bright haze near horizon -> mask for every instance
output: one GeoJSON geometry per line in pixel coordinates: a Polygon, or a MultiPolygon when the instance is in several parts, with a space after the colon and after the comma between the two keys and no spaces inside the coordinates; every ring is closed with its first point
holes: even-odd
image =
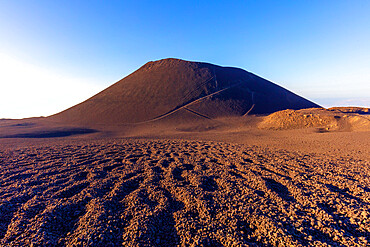
{"type": "Polygon", "coordinates": [[[223,66],[239,67],[267,79],[325,107],[338,106],[370,106],[370,1],[179,1],[53,1],[1,0],[0,8],[0,118],[18,118],[47,116],[61,111],[83,101],[131,73],[147,62],[172,57],[186,60],[207,62],[223,66]]]}

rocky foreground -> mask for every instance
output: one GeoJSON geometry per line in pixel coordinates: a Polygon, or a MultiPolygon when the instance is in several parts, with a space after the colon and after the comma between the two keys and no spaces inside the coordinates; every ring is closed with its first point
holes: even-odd
{"type": "Polygon", "coordinates": [[[78,140],[20,147],[1,147],[0,155],[0,245],[5,246],[247,246],[370,246],[370,161],[363,159],[296,152],[253,146],[212,142],[172,140],[123,140],[117,139],[88,141],[78,140]]]}

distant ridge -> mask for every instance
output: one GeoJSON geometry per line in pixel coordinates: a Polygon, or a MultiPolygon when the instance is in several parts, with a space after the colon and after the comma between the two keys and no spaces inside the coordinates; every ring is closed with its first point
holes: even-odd
{"type": "Polygon", "coordinates": [[[170,117],[175,118],[205,118],[212,119],[221,117],[240,116],[254,114],[266,114],[287,109],[299,109],[320,107],[320,106],[293,93],[271,82],[239,68],[223,67],[207,63],[185,61],[178,59],[169,58],[152,62],[148,62],[136,71],[99,93],[85,101],[48,118],[64,122],[89,125],[98,124],[112,125],[119,124],[135,124],[156,121],[170,117]]]}

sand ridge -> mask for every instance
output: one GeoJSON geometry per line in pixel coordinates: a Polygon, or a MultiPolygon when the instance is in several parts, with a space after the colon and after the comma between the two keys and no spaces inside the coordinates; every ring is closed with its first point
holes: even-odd
{"type": "Polygon", "coordinates": [[[367,114],[369,108],[361,108],[347,107],[342,109],[338,108],[324,109],[326,108],[313,108],[297,110],[291,110],[291,109],[275,112],[265,117],[258,125],[259,128],[264,129],[272,129],[276,130],[293,129],[310,128],[314,127],[318,129],[318,131],[324,132],[333,131],[370,131],[370,115],[367,114]]]}

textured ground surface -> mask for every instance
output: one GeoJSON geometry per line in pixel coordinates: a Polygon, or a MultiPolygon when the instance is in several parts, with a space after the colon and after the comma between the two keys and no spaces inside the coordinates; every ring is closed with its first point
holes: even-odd
{"type": "Polygon", "coordinates": [[[17,146],[3,146],[0,150],[0,246],[7,246],[65,246],[247,246],[367,246],[370,242],[370,161],[359,157],[289,151],[264,147],[213,142],[170,140],[129,140],[118,139],[89,141],[77,140],[51,142],[44,144],[17,146]]]}
{"type": "Polygon", "coordinates": [[[259,123],[259,127],[263,129],[273,129],[277,130],[288,129],[295,129],[310,128],[314,127],[319,128],[319,132],[338,131],[348,131],[355,130],[370,131],[370,115],[368,114],[369,108],[346,108],[323,109],[325,108],[316,108],[297,110],[287,110],[276,112],[267,116],[259,123]]]}

